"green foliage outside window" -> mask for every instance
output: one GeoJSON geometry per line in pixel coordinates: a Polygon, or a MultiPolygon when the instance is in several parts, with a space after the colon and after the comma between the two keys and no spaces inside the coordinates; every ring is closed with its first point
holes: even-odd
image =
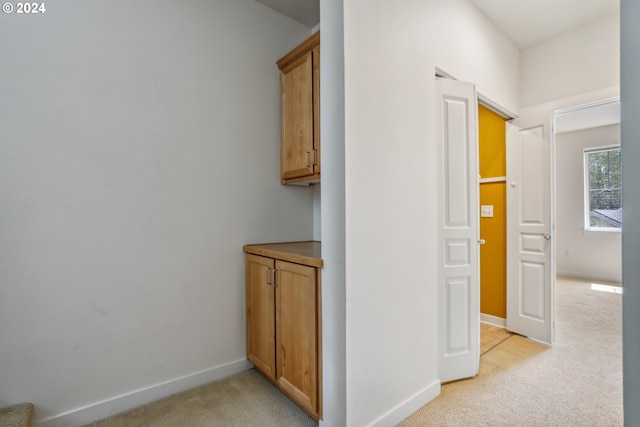
{"type": "Polygon", "coordinates": [[[620,157],[620,148],[607,149],[590,151],[585,152],[585,165],[587,174],[586,178],[588,202],[588,228],[621,228],[621,180],[620,157]]]}

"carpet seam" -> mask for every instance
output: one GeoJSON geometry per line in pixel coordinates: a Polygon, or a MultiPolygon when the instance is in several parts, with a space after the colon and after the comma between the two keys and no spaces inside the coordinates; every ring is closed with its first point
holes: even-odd
{"type": "Polygon", "coordinates": [[[495,349],[497,347],[504,343],[506,341],[514,336],[515,335],[511,333],[511,334],[500,341],[488,349],[483,353],[482,352],[481,357],[495,349]]]}

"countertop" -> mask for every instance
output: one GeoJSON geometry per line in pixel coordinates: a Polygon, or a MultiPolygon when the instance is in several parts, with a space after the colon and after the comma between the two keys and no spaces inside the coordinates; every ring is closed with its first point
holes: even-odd
{"type": "Polygon", "coordinates": [[[259,244],[248,244],[243,246],[243,251],[246,253],[273,258],[314,267],[323,267],[323,262],[321,256],[321,242],[317,241],[302,241],[298,242],[265,243],[259,244]]]}

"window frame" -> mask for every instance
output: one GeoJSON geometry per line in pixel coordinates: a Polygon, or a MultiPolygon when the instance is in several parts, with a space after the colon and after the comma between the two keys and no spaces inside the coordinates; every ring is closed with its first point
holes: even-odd
{"type": "Polygon", "coordinates": [[[584,182],[583,189],[584,187],[583,200],[584,231],[587,233],[595,233],[593,234],[608,233],[619,234],[622,230],[622,223],[619,228],[611,227],[595,227],[590,225],[590,188],[589,165],[589,154],[599,152],[617,150],[621,150],[621,144],[612,144],[608,145],[593,147],[588,147],[583,149],[583,164],[584,182]]]}

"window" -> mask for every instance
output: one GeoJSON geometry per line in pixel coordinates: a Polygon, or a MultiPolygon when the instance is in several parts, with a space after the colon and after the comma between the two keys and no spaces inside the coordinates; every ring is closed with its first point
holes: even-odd
{"type": "Polygon", "coordinates": [[[620,146],[611,146],[584,150],[585,170],[585,230],[601,230],[619,231],[622,225],[621,192],[620,146]]]}

